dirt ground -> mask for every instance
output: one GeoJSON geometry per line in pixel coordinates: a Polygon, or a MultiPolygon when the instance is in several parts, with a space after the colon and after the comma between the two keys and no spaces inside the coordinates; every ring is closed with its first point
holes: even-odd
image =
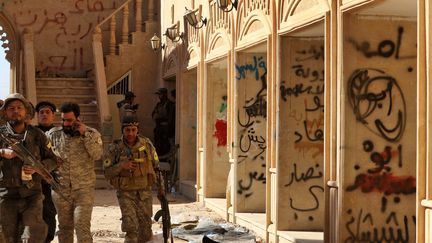
{"type": "MultiPolygon", "coordinates": [[[[121,229],[121,220],[120,222],[121,215],[116,196],[115,190],[107,189],[100,189],[95,191],[95,203],[92,215],[91,229],[93,234],[93,239],[95,243],[119,243],[124,241],[124,235],[121,229]]],[[[197,216],[200,218],[210,218],[218,222],[223,222],[223,219],[216,213],[204,207],[199,203],[189,201],[181,196],[172,197],[171,195],[167,195],[170,202],[170,207],[171,219],[177,215],[192,215],[197,216]]],[[[154,237],[151,242],[158,243],[163,242],[162,231],[161,226],[158,222],[154,222],[152,226],[154,237]]],[[[153,213],[160,209],[160,205],[155,195],[153,198],[153,213]]],[[[174,238],[174,242],[178,243],[186,241],[180,239],[174,238]]],[[[53,242],[58,243],[57,236],[53,242]]]]}

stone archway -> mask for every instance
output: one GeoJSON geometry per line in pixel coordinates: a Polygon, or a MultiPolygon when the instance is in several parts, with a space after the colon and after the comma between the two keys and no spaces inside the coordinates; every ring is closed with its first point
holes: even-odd
{"type": "Polygon", "coordinates": [[[18,36],[16,32],[13,24],[5,14],[2,11],[0,14],[0,44],[3,49],[5,53],[5,58],[10,64],[10,80],[9,78],[10,86],[10,90],[17,90],[18,82],[20,76],[21,76],[18,70],[20,70],[19,66],[20,64],[19,52],[19,48],[20,44],[18,36]]]}

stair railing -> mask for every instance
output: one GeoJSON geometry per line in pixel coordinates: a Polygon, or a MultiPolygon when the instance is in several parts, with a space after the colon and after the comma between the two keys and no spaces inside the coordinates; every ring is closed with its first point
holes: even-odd
{"type": "Polygon", "coordinates": [[[116,55],[120,44],[127,44],[129,41],[129,33],[131,32],[129,24],[129,18],[130,14],[129,7],[134,3],[135,5],[136,13],[133,13],[135,21],[135,31],[141,31],[142,27],[142,4],[143,0],[127,0],[95,27],[93,37],[93,49],[95,68],[95,81],[97,92],[98,104],[101,127],[104,127],[108,122],[112,121],[112,117],[109,108],[107,89],[107,83],[105,71],[104,58],[105,54],[116,55]],[[103,35],[102,28],[104,31],[108,29],[108,39],[109,37],[108,45],[105,51],[103,45],[103,35]],[[120,28],[121,37],[117,38],[116,33],[118,33],[118,28],[120,28]],[[121,20],[121,26],[117,26],[117,20],[121,20]]]}

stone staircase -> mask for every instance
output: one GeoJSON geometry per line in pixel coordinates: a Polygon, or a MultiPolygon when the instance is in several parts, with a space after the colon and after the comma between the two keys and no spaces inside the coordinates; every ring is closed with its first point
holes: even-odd
{"type": "MultiPolygon", "coordinates": [[[[82,122],[91,127],[96,129],[101,133],[101,127],[98,109],[96,92],[94,80],[89,78],[36,78],[37,102],[44,101],[49,101],[55,104],[58,110],[63,102],[74,102],[79,104],[81,113],[80,118],[82,122]]],[[[106,182],[103,176],[102,164],[102,160],[100,160],[95,162],[95,171],[98,179],[96,183],[96,188],[103,188],[109,186],[106,182]]],[[[61,126],[61,113],[57,111],[55,125],[61,126]]]]}
{"type": "MultiPolygon", "coordinates": [[[[100,131],[100,121],[98,112],[97,99],[94,81],[88,78],[36,78],[37,90],[37,101],[49,101],[55,104],[58,110],[63,102],[74,102],[79,104],[81,111],[80,118],[85,124],[100,131]]],[[[56,122],[57,125],[61,125],[61,120],[60,113],[57,113],[56,122]]]]}

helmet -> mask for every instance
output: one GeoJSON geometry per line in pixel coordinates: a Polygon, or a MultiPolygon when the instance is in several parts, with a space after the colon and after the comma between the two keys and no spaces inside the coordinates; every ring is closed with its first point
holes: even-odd
{"type": "Polygon", "coordinates": [[[126,127],[127,126],[139,126],[139,122],[137,117],[133,115],[126,115],[128,116],[124,116],[122,120],[122,128],[126,127]]]}

